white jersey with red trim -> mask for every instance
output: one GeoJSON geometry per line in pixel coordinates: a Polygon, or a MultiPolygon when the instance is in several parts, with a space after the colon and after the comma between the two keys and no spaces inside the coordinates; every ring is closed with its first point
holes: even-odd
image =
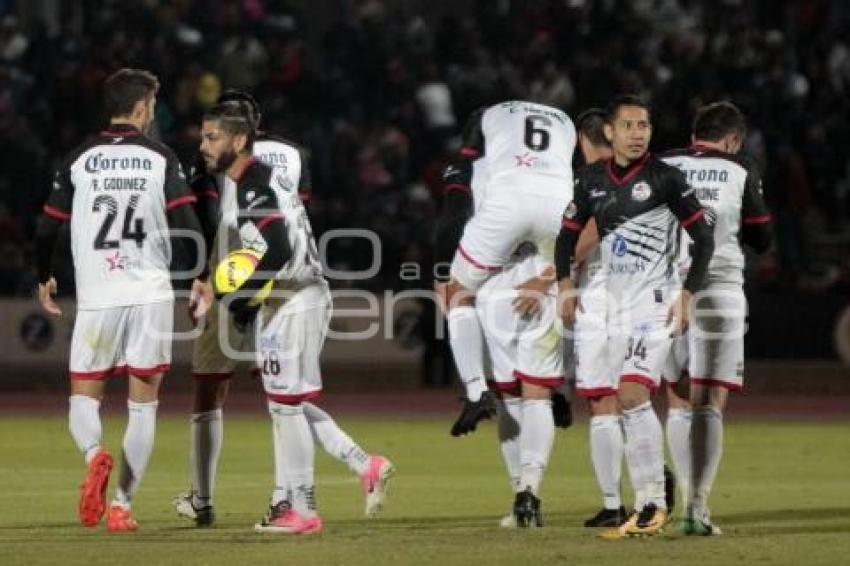
{"type": "MultiPolygon", "coordinates": [[[[538,176],[562,181],[569,187],[573,181],[572,158],[576,143],[576,131],[571,119],[561,110],[540,104],[522,101],[511,101],[492,106],[482,112],[478,129],[469,128],[464,141],[466,151],[475,151],[486,159],[490,182],[495,185],[510,185],[517,184],[523,189],[533,189],[535,185],[534,178],[538,176]]],[[[542,183],[547,188],[552,184],[542,183]]]]}
{"type": "MultiPolygon", "coordinates": [[[[287,178],[287,183],[296,188],[297,194],[302,200],[308,200],[311,192],[309,167],[304,152],[295,144],[278,137],[261,132],[254,143],[252,153],[260,162],[277,169],[287,178]]],[[[211,263],[216,265],[239,242],[233,237],[222,240],[221,235],[228,232],[232,235],[236,235],[238,211],[235,182],[221,172],[215,178],[215,185],[218,189],[219,207],[219,220],[218,239],[213,251],[211,263]]]]}
{"type": "MultiPolygon", "coordinates": [[[[714,251],[708,269],[708,281],[743,284],[743,272],[745,260],[740,241],[741,225],[770,222],[770,216],[763,200],[761,179],[756,168],[744,158],[699,146],[694,146],[687,149],[672,151],[662,157],[663,161],[680,169],[695,192],[696,197],[705,210],[706,218],[714,227],[714,251]]],[[[682,230],[682,242],[679,269],[684,275],[690,267],[689,247],[692,241],[686,231],[682,230]]]]}
{"type": "Polygon", "coordinates": [[[170,208],[194,202],[178,160],[169,148],[145,136],[131,126],[113,126],[73,152],[56,173],[52,190],[44,209],[46,214],[63,219],[70,219],[71,245],[75,269],[78,309],[89,310],[145,304],[173,300],[170,272],[171,247],[166,212],[170,208]]]}
{"type": "Polygon", "coordinates": [[[311,283],[324,283],[321,263],[306,210],[297,191],[297,180],[290,177],[285,169],[267,166],[254,158],[245,168],[234,189],[236,206],[236,237],[239,248],[250,248],[263,255],[270,246],[281,245],[275,242],[265,242],[260,231],[267,223],[279,219],[283,219],[292,256],[274,278],[285,288],[299,288],[311,283]]]}

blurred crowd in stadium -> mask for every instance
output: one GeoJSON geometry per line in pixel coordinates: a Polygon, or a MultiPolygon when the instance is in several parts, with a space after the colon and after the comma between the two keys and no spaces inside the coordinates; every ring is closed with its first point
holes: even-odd
{"type": "MultiPolygon", "coordinates": [[[[821,0],[635,0],[462,1],[456,2],[345,0],[324,3],[321,33],[316,33],[317,20],[299,11],[300,2],[277,0],[79,0],[0,1],[0,295],[29,295],[34,285],[31,258],[32,232],[58,159],[100,125],[98,87],[110,71],[127,64],[156,72],[163,86],[157,104],[157,134],[190,165],[198,142],[199,117],[225,87],[253,91],[264,109],[264,128],[308,146],[311,154],[314,195],[309,208],[317,234],[331,228],[359,227],[374,230],[384,243],[381,273],[367,284],[375,288],[431,287],[429,277],[407,282],[398,273],[403,262],[429,263],[433,222],[439,203],[439,171],[453,149],[464,119],[474,108],[506,99],[533,99],[577,113],[588,107],[604,105],[616,92],[638,92],[654,103],[655,149],[685,145],[694,108],[706,101],[730,98],[750,117],[751,129],[746,149],[763,167],[767,200],[776,217],[777,251],[749,275],[761,285],[827,287],[848,280],[847,250],[850,183],[850,3],[821,0]]],[[[360,239],[330,247],[328,263],[336,268],[367,268],[371,249],[360,239]]]]}

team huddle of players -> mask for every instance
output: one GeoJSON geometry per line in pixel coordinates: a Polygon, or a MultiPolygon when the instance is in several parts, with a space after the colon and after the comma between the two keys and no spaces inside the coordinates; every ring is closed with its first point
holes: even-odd
{"type": "MultiPolygon", "coordinates": [[[[586,525],[611,527],[602,534],[609,538],[661,533],[672,511],[665,487],[662,428],[649,398],[665,379],[671,402],[667,438],[685,502],[683,529],[687,534],[719,534],[706,505],[722,452],[722,414],[728,390],[741,389],[743,368],[743,241],[759,251],[770,245],[769,220],[755,168],[736,155],[747,132],[742,114],[730,102],[707,105],[695,116],[692,147],[657,157],[648,152],[652,128],[649,107],[637,97],[620,97],[605,110],[587,111],[575,122],[561,110],[525,101],[505,102],[475,113],[464,130],[463,147],[444,174],[445,200],[435,246],[436,259],[451,263],[450,278],[435,284],[449,323],[450,343],[468,397],[451,434],[458,436],[473,431],[480,419],[497,416],[501,449],[515,497],[502,526],[543,526],[539,491],[554,443],[554,426],[570,424],[563,388],[573,370],[578,393],[589,401],[591,456],[605,505],[586,525]],[[620,468],[624,454],[636,496],[629,514],[620,499],[620,468]],[[677,396],[672,385],[688,375],[689,400],[677,396]],[[573,177],[573,154],[578,142],[586,165],[573,177]]],[[[273,429],[275,485],[267,514],[254,527],[259,532],[294,534],[319,532],[323,526],[316,507],[313,459],[316,442],[360,477],[369,518],[381,510],[394,467],[387,458],[366,452],[312,401],[321,393],[320,354],[331,316],[331,298],[304,205],[310,190],[308,166],[298,146],[260,131],[260,108],[248,93],[228,90],[202,118],[200,157],[187,179],[171,149],[145,136],[153,119],[158,80],[146,71],[123,69],[108,78],[103,92],[111,126],[72,152],[60,167],[37,230],[39,298],[46,311],[59,315],[50,261],[61,224],[69,220],[79,302],[70,356],[69,430],[88,464],[78,506],[81,523],[95,527],[106,513],[110,532],[138,529],[130,507],[153,448],[159,384],[170,366],[173,319],[172,264],[195,270],[188,314],[201,328],[193,350],[194,404],[191,420],[191,489],[172,501],[178,513],[201,526],[214,525],[214,488],[223,435],[222,411],[231,377],[242,366],[262,377],[273,429]],[[106,377],[129,375],[128,423],[122,446],[123,461],[114,500],[107,502],[106,493],[113,460],[102,441],[99,411],[106,377]],[[215,297],[208,271],[234,250],[249,250],[257,266],[237,292],[215,297]],[[261,303],[253,298],[272,281],[271,296],[261,303]]]]}
{"type": "Polygon", "coordinates": [[[742,113],[728,101],[705,106],[696,113],[690,147],[657,156],[650,154],[651,112],[644,100],[621,95],[604,110],[591,110],[578,117],[578,131],[569,117],[558,109],[523,101],[501,103],[474,115],[465,130],[463,150],[445,172],[445,198],[436,247],[438,260],[451,261],[450,279],[435,284],[448,317],[451,348],[468,397],[451,433],[459,435],[471,432],[481,418],[497,417],[502,454],[515,496],[511,513],[501,521],[504,526],[542,526],[540,487],[553,447],[560,389],[567,377],[564,362],[574,374],[577,394],[588,399],[591,413],[590,438],[592,463],[603,495],[603,509],[584,524],[590,527],[609,527],[600,535],[606,538],[658,535],[671,518],[673,496],[665,479],[663,432],[649,398],[666,381],[671,408],[667,429],[673,463],[684,498],[683,534],[718,535],[721,531],[710,519],[708,499],[722,452],[722,414],[728,391],[742,388],[745,306],[742,241],[760,252],[770,246],[769,216],[763,201],[759,176],[753,166],[737,155],[747,131],[742,113]],[[620,471],[624,454],[636,499],[627,513],[620,497],[620,471]],[[585,164],[574,178],[571,159],[578,139],[585,164]],[[677,382],[688,375],[689,399],[679,397],[677,382]],[[490,379],[499,396],[487,388],[490,379]]]}

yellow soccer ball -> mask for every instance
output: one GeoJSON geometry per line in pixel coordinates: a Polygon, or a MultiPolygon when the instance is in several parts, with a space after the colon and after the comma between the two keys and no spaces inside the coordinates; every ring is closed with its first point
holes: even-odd
{"type": "MultiPolygon", "coordinates": [[[[239,249],[229,253],[216,267],[213,279],[214,290],[217,296],[221,297],[238,290],[253,273],[261,258],[260,254],[250,249],[239,249]]],[[[261,303],[269,296],[274,282],[270,279],[256,294],[248,303],[253,306],[261,303]]]]}

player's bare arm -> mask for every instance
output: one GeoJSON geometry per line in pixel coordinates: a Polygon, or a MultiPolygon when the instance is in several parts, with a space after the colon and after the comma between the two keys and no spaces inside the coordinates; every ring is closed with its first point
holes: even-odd
{"type": "Polygon", "coordinates": [[[591,210],[587,197],[587,193],[583,177],[579,176],[575,184],[574,199],[564,210],[562,218],[562,226],[555,243],[555,273],[558,284],[558,313],[565,325],[571,325],[575,319],[575,312],[578,305],[576,285],[570,276],[580,235],[591,217],[591,210]]]}

